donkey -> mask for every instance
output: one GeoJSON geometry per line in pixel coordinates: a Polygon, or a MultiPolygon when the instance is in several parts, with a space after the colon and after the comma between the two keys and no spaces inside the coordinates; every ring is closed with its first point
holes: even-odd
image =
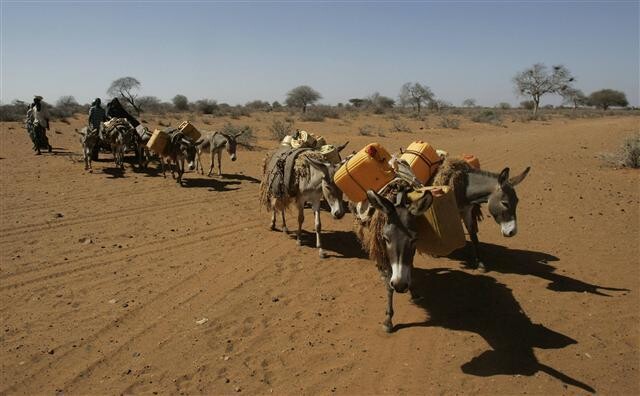
{"type": "Polygon", "coordinates": [[[142,125],[138,125],[135,129],[138,136],[136,154],[138,158],[139,164],[141,169],[147,168],[149,161],[151,155],[147,146],[152,134],[146,127],[142,125]]]}
{"type": "Polygon", "coordinates": [[[232,161],[236,161],[237,157],[236,153],[237,143],[237,138],[244,133],[244,131],[236,134],[228,134],[220,132],[216,132],[205,136],[197,147],[197,153],[196,170],[200,169],[202,174],[204,174],[204,168],[201,161],[201,155],[203,151],[208,151],[210,155],[210,168],[208,174],[209,177],[213,173],[214,165],[214,157],[217,156],[218,170],[218,175],[221,176],[221,158],[223,149],[226,149],[232,161]]]}
{"type": "Polygon", "coordinates": [[[518,198],[514,187],[523,181],[531,170],[528,166],[522,173],[514,177],[509,178],[510,170],[507,166],[498,174],[474,169],[463,160],[453,159],[447,159],[439,168],[433,181],[433,185],[447,185],[454,188],[457,206],[460,212],[462,219],[471,239],[473,250],[473,263],[476,268],[486,270],[480,256],[478,234],[478,221],[483,219],[480,209],[480,205],[486,203],[493,218],[501,227],[503,237],[514,237],[517,232],[517,221],[516,210],[518,202],[518,198]]]}
{"type": "Polygon", "coordinates": [[[261,185],[261,195],[260,200],[267,209],[272,212],[271,230],[276,230],[276,222],[277,212],[281,211],[282,223],[282,231],[288,233],[285,216],[285,209],[294,203],[298,211],[298,227],[296,236],[297,244],[301,246],[302,225],[304,221],[304,204],[309,202],[314,213],[316,240],[316,244],[321,258],[327,257],[322,247],[320,209],[322,198],[326,200],[330,207],[331,215],[338,220],[344,216],[345,210],[342,191],[334,184],[333,177],[338,165],[324,161],[324,157],[317,151],[305,151],[298,155],[294,163],[292,175],[291,188],[285,188],[281,194],[276,194],[272,189],[271,182],[273,173],[279,169],[269,169],[269,156],[265,159],[263,179],[261,185]]]}
{"type": "Polygon", "coordinates": [[[99,140],[99,130],[88,127],[84,127],[79,131],[75,128],[75,132],[81,136],[80,141],[82,145],[83,149],[83,157],[85,164],[85,169],[91,173],[93,172],[92,165],[92,153],[99,140]]]}
{"type": "Polygon", "coordinates": [[[433,197],[429,191],[423,191],[415,200],[410,201],[407,194],[413,190],[410,184],[403,180],[396,179],[387,186],[382,194],[377,193],[371,190],[366,191],[368,202],[373,211],[365,220],[359,216],[355,216],[356,233],[369,257],[375,261],[383,279],[387,292],[387,300],[386,317],[382,325],[386,332],[393,332],[393,292],[404,293],[411,289],[411,275],[416,248],[417,236],[417,218],[425,213],[433,203],[433,197]]]}
{"type": "Polygon", "coordinates": [[[121,121],[112,127],[108,128],[100,127],[100,139],[108,144],[111,148],[112,153],[114,157],[114,161],[116,166],[124,170],[124,153],[125,147],[129,139],[127,136],[133,131],[133,127],[125,119],[121,119],[121,121]]]}
{"type": "Polygon", "coordinates": [[[162,154],[159,155],[160,159],[161,169],[163,173],[163,177],[166,177],[165,167],[163,158],[167,159],[168,166],[171,166],[171,175],[182,187],[182,177],[185,171],[185,159],[188,163],[189,170],[193,170],[195,166],[196,147],[201,141],[193,142],[193,140],[179,131],[176,131],[171,134],[171,138],[167,143],[162,154]],[[174,172],[174,167],[170,165],[173,163],[175,164],[175,173],[174,172]],[[177,173],[177,178],[174,174],[177,173]]]}

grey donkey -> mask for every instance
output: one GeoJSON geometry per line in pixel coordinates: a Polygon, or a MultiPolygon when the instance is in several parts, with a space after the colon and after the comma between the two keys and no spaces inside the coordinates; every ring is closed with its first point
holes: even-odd
{"type": "Polygon", "coordinates": [[[200,167],[201,174],[204,174],[204,168],[201,161],[201,153],[208,151],[210,155],[210,167],[208,175],[209,177],[213,173],[214,165],[214,157],[217,157],[218,171],[218,175],[221,175],[221,162],[222,152],[225,148],[232,161],[236,161],[237,157],[236,151],[237,147],[237,138],[244,133],[244,131],[236,134],[228,134],[220,132],[212,133],[204,136],[197,147],[196,172],[200,167]]]}
{"type": "Polygon", "coordinates": [[[522,173],[514,177],[510,177],[510,170],[507,166],[499,174],[475,169],[462,160],[446,160],[441,166],[434,180],[434,185],[448,185],[454,188],[457,206],[472,243],[474,265],[481,270],[486,270],[480,255],[478,232],[478,221],[483,219],[479,206],[486,203],[490,214],[501,227],[503,237],[514,237],[517,232],[517,219],[516,210],[519,200],[514,187],[524,180],[530,171],[530,167],[526,168],[522,173]]]}
{"type": "Polygon", "coordinates": [[[361,242],[364,249],[368,252],[370,259],[374,260],[383,279],[387,292],[387,302],[386,315],[383,325],[385,331],[389,332],[393,331],[393,292],[404,293],[411,290],[411,274],[413,267],[413,262],[416,251],[417,233],[417,218],[425,213],[433,203],[433,197],[429,191],[425,191],[421,196],[413,201],[408,200],[407,194],[412,188],[404,181],[395,181],[391,187],[381,194],[368,189],[367,194],[368,202],[374,210],[373,214],[364,221],[356,216],[356,233],[361,242]]]}
{"type": "Polygon", "coordinates": [[[81,142],[83,150],[83,157],[85,164],[85,170],[89,171],[90,173],[93,172],[92,165],[92,153],[99,140],[99,130],[88,127],[83,127],[79,132],[76,128],[75,132],[81,136],[81,142]]]}

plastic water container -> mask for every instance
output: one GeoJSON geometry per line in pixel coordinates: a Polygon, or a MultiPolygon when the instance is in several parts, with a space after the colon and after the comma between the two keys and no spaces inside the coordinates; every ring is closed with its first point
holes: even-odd
{"type": "Polygon", "coordinates": [[[201,133],[188,121],[183,121],[178,128],[178,129],[195,142],[196,141],[201,138],[201,133]]]}
{"type": "Polygon", "coordinates": [[[156,129],[147,143],[147,147],[151,150],[158,154],[162,154],[169,140],[169,134],[163,131],[156,129]]]}
{"type": "Polygon", "coordinates": [[[406,148],[400,158],[408,162],[416,177],[421,183],[426,184],[435,173],[442,160],[434,148],[428,143],[421,141],[415,141],[406,148]]]}
{"type": "Polygon", "coordinates": [[[466,242],[462,223],[456,203],[454,192],[449,186],[439,186],[437,187],[426,187],[417,191],[409,193],[408,197],[411,199],[417,199],[425,191],[430,191],[433,196],[433,202],[431,206],[423,216],[419,217],[417,222],[418,238],[416,246],[418,252],[435,256],[445,256],[449,254],[453,251],[464,246],[466,242]]]}
{"type": "Polygon", "coordinates": [[[395,172],[388,162],[392,156],[378,143],[370,143],[343,164],[336,172],[334,176],[334,180],[336,184],[347,196],[352,202],[360,202],[366,200],[366,191],[371,190],[378,191],[388,183],[395,178],[395,172]]]}
{"type": "Polygon", "coordinates": [[[479,159],[475,156],[471,154],[463,154],[463,159],[472,167],[479,170],[480,168],[480,163],[479,159]]]}

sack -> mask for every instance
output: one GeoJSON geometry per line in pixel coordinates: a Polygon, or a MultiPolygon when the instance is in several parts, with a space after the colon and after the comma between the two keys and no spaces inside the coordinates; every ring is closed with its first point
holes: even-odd
{"type": "Polygon", "coordinates": [[[449,254],[453,251],[464,246],[466,242],[461,220],[457,206],[453,189],[447,186],[439,186],[437,187],[425,187],[409,193],[408,196],[410,200],[414,201],[420,198],[426,191],[430,191],[433,196],[433,202],[431,206],[424,215],[417,218],[418,240],[416,246],[418,252],[424,254],[428,254],[436,256],[445,256],[449,254]]]}

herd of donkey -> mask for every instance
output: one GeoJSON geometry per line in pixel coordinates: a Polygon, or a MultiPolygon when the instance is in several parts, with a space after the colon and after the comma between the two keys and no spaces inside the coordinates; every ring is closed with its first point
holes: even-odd
{"type": "MultiPolygon", "coordinates": [[[[323,138],[304,131],[297,131],[295,136],[288,136],[265,157],[260,188],[260,202],[271,214],[271,230],[276,230],[276,217],[281,216],[283,232],[287,233],[285,210],[294,205],[297,209],[297,242],[300,246],[305,204],[310,205],[314,215],[316,242],[320,257],[325,257],[321,237],[321,204],[323,200],[329,205],[331,216],[340,220],[348,210],[353,214],[356,233],[369,257],[375,262],[383,278],[387,293],[386,317],[382,325],[388,333],[393,331],[393,294],[411,291],[411,275],[416,249],[437,256],[444,256],[465,243],[462,223],[470,237],[475,268],[484,269],[479,249],[478,221],[482,220],[481,204],[486,204],[490,214],[499,225],[503,236],[512,237],[517,233],[516,212],[518,201],[515,188],[527,175],[530,168],[511,178],[508,166],[498,173],[482,171],[476,158],[455,158],[420,141],[413,143],[400,153],[391,156],[380,144],[372,143],[344,158],[340,154],[349,142],[339,146],[328,145],[323,138]]],[[[167,162],[174,178],[181,186],[186,161],[190,170],[204,172],[200,155],[207,152],[211,157],[208,176],[213,173],[215,156],[221,173],[221,156],[225,150],[235,162],[238,136],[216,132],[203,136],[187,121],[178,128],[150,131],[145,127],[123,117],[110,119],[98,130],[83,128],[80,132],[86,170],[92,171],[91,162],[101,147],[111,149],[117,167],[123,167],[125,149],[135,150],[139,168],[147,168],[152,152],[156,154],[164,177],[167,162]]]]}

